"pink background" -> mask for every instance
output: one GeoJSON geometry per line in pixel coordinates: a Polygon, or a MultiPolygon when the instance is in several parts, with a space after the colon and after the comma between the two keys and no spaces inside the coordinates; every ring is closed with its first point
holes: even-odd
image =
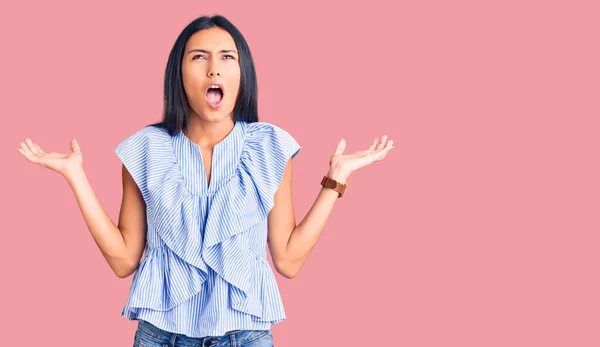
{"type": "Polygon", "coordinates": [[[289,320],[273,327],[276,346],[600,346],[600,216],[599,116],[600,68],[598,2],[589,1],[424,1],[399,3],[378,0],[359,3],[315,1],[265,3],[208,1],[150,3],[53,1],[3,2],[0,6],[2,123],[2,217],[1,267],[2,345],[91,346],[132,346],[136,324],[120,316],[132,280],[114,276],[91,237],[68,185],[60,175],[29,163],[16,151],[27,136],[49,151],[67,151],[72,136],[80,142],[89,179],[108,214],[117,221],[121,194],[120,163],[113,150],[119,142],[145,125],[160,120],[164,69],[169,52],[180,31],[198,15],[222,13],[240,28],[252,49],[258,74],[260,117],[289,131],[304,148],[295,161],[294,198],[298,222],[305,216],[320,188],[319,183],[339,138],[346,138],[349,152],[366,148],[374,138],[387,133],[397,146],[385,159],[350,176],[348,194],[337,203],[319,243],[297,278],[289,280],[277,275],[289,320]]]}

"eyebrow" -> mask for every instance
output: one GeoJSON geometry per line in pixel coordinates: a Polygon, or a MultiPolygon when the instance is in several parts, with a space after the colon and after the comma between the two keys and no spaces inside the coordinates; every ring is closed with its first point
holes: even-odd
{"type": "MultiPolygon", "coordinates": [[[[199,52],[203,53],[210,54],[210,52],[206,50],[200,49],[193,49],[189,51],[188,54],[194,52],[199,52]]],[[[238,54],[238,52],[234,50],[221,50],[220,53],[234,53],[238,54]]]]}

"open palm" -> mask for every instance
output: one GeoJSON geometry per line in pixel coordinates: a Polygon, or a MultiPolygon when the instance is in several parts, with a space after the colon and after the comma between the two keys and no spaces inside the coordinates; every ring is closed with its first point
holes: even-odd
{"type": "Polygon", "coordinates": [[[368,149],[349,154],[343,154],[346,147],[345,139],[343,139],[339,142],[335,151],[330,160],[330,166],[339,168],[342,171],[348,174],[373,163],[374,162],[383,160],[389,151],[394,148],[393,141],[387,141],[387,136],[385,135],[380,139],[376,138],[368,149]]]}
{"type": "Polygon", "coordinates": [[[42,150],[39,145],[33,143],[29,138],[25,142],[21,142],[21,147],[19,151],[28,161],[50,169],[60,173],[64,175],[69,169],[77,165],[82,166],[83,164],[83,157],[79,145],[75,139],[71,140],[70,145],[72,152],[67,154],[53,152],[47,153],[42,150]]]}

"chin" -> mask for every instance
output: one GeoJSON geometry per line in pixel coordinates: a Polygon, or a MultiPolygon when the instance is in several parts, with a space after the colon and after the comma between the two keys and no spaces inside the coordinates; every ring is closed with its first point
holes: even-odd
{"type": "Polygon", "coordinates": [[[211,122],[218,122],[233,118],[233,108],[228,108],[227,110],[222,107],[218,109],[214,109],[210,107],[203,108],[201,113],[196,112],[200,118],[206,121],[211,122]]]}

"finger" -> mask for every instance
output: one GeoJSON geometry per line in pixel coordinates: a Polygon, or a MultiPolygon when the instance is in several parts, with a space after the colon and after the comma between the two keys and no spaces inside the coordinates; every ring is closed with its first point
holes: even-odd
{"type": "Polygon", "coordinates": [[[344,151],[346,147],[346,143],[344,139],[341,139],[336,148],[334,155],[341,155],[344,151]]]}
{"type": "Polygon", "coordinates": [[[376,160],[379,161],[383,159],[391,150],[391,149],[396,148],[393,146],[386,146],[379,154],[376,160]]]}
{"type": "Polygon", "coordinates": [[[385,143],[385,146],[381,147],[383,146],[378,146],[378,148],[376,152],[377,153],[381,152],[380,151],[385,149],[391,146],[393,146],[393,140],[390,140],[385,143]]]}
{"type": "Polygon", "coordinates": [[[39,155],[36,146],[35,148],[35,144],[29,139],[26,139],[25,141],[27,146],[34,155],[39,155]]]}
{"type": "Polygon", "coordinates": [[[31,150],[26,143],[22,142],[21,143],[21,147],[25,152],[28,156],[34,156],[34,154],[31,150]]]}
{"type": "Polygon", "coordinates": [[[29,161],[33,163],[37,163],[37,159],[38,157],[34,155],[27,148],[24,143],[21,143],[21,148],[18,149],[19,152],[29,161]]]}
{"type": "Polygon", "coordinates": [[[30,160],[29,157],[25,151],[21,148],[20,149],[19,147],[18,152],[28,160],[30,160]]]}
{"type": "Polygon", "coordinates": [[[375,138],[368,150],[371,151],[373,151],[376,147],[379,139],[377,138],[375,138]]]}
{"type": "Polygon", "coordinates": [[[380,143],[377,147],[376,149],[379,150],[381,150],[384,146],[386,142],[387,138],[387,135],[383,135],[382,137],[382,141],[380,143]]]}
{"type": "Polygon", "coordinates": [[[80,152],[80,147],[76,139],[72,139],[71,142],[71,148],[73,152],[81,153],[80,152]]]}
{"type": "Polygon", "coordinates": [[[377,159],[377,161],[381,161],[382,160],[386,157],[389,152],[385,152],[387,153],[384,153],[381,157],[377,159]]]}
{"type": "Polygon", "coordinates": [[[40,155],[46,154],[45,153],[38,144],[34,143],[34,145],[40,155]]]}
{"type": "Polygon", "coordinates": [[[371,161],[375,161],[379,160],[380,157],[385,154],[395,146],[387,146],[386,144],[386,147],[368,154],[368,158],[369,157],[371,161]]]}

